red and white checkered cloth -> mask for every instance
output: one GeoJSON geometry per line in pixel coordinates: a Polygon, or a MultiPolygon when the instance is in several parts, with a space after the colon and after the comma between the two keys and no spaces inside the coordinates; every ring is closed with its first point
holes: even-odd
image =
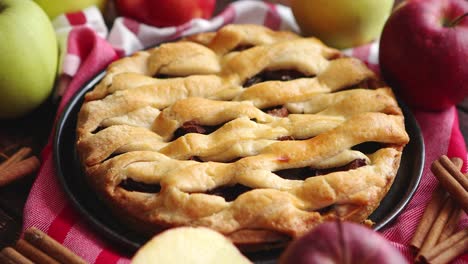
{"type": "MultiPolygon", "coordinates": [[[[65,105],[82,86],[86,82],[112,61],[124,55],[128,55],[137,50],[162,42],[198,32],[215,30],[228,23],[251,23],[262,24],[274,29],[284,29],[297,30],[291,11],[287,7],[255,1],[239,1],[230,5],[219,15],[210,20],[196,19],[179,27],[163,28],[154,28],[126,18],[117,18],[109,34],[98,8],[90,8],[76,13],[63,15],[55,19],[54,23],[61,48],[61,78],[66,80],[58,110],[60,114],[65,105]]],[[[64,193],[57,179],[53,159],[51,139],[42,152],[42,166],[32,189],[24,210],[24,230],[34,225],[91,263],[129,263],[129,256],[122,255],[98,234],[94,231],[75,209],[64,193]]],[[[444,153],[450,156],[466,157],[465,143],[459,129],[457,111],[453,107],[445,111],[432,113],[415,111],[414,113],[421,127],[426,145],[426,162],[421,183],[414,197],[399,218],[382,232],[385,237],[406,256],[410,259],[408,244],[426,205],[437,182],[429,168],[431,162],[444,153]]],[[[375,43],[344,51],[347,54],[362,59],[373,69],[378,70],[378,45],[375,43]]],[[[460,222],[460,228],[468,226],[466,214],[460,222]]],[[[468,263],[466,255],[454,263],[468,263]]]]}

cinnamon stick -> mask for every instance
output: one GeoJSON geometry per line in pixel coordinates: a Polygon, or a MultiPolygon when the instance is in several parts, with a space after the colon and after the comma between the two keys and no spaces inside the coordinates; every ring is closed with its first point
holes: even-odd
{"type": "MultiPolygon", "coordinates": [[[[410,242],[410,246],[415,253],[419,251],[423,245],[433,225],[436,221],[441,210],[444,204],[446,193],[440,184],[438,185],[432,194],[431,200],[430,200],[418,225],[414,235],[410,242]]],[[[460,158],[453,158],[452,161],[457,169],[461,169],[463,162],[460,158]]]]}
{"type": "Polygon", "coordinates": [[[464,229],[454,234],[444,241],[436,246],[429,252],[421,256],[425,261],[429,263],[447,263],[467,250],[468,250],[468,229],[464,229]]]}
{"type": "Polygon", "coordinates": [[[439,160],[437,160],[431,165],[431,170],[437,178],[446,191],[450,193],[450,194],[464,210],[466,212],[468,212],[468,192],[441,164],[439,160]]]}
{"type": "MultiPolygon", "coordinates": [[[[439,237],[439,239],[436,243],[440,243],[445,240],[454,233],[457,227],[459,219],[460,219],[462,210],[455,203],[455,205],[451,214],[439,237]]],[[[457,157],[454,157],[450,159],[455,166],[456,170],[460,171],[463,165],[463,160],[457,157]]],[[[452,197],[449,197],[450,200],[451,198],[453,203],[454,202],[452,197]]]]}
{"type": "Polygon", "coordinates": [[[430,201],[426,208],[414,234],[412,239],[409,244],[411,248],[412,248],[414,252],[418,252],[422,246],[426,237],[429,232],[431,227],[436,219],[438,214],[442,207],[445,195],[445,191],[439,185],[433,193],[430,201]]]}
{"type": "Polygon", "coordinates": [[[455,206],[455,204],[450,197],[446,197],[444,204],[437,217],[433,223],[430,229],[420,250],[419,255],[428,254],[425,252],[431,251],[436,244],[455,206]]]}
{"type": "Polygon", "coordinates": [[[60,263],[40,250],[35,247],[28,242],[23,239],[19,239],[15,245],[15,249],[20,253],[26,257],[30,259],[35,263],[40,264],[60,264],[60,263]]]}
{"type": "Polygon", "coordinates": [[[1,157],[5,160],[6,160],[10,157],[2,152],[0,152],[0,157],[1,157]]]}
{"type": "Polygon", "coordinates": [[[0,263],[9,264],[18,264],[6,256],[1,252],[0,253],[0,263]]]}
{"type": "MultiPolygon", "coordinates": [[[[441,234],[437,243],[440,243],[444,241],[454,233],[457,227],[460,217],[461,217],[462,209],[457,206],[455,206],[441,234]]],[[[451,197],[448,199],[452,199],[451,197]]]]}
{"type": "Polygon", "coordinates": [[[460,171],[463,165],[463,161],[462,159],[457,157],[454,157],[449,160],[453,163],[453,166],[454,164],[456,170],[459,171],[460,171]]]}
{"type": "Polygon", "coordinates": [[[0,171],[0,187],[8,184],[12,182],[20,179],[36,171],[40,166],[40,162],[37,157],[33,156],[26,159],[16,162],[5,167],[0,171]]]}
{"type": "Polygon", "coordinates": [[[16,152],[9,158],[7,160],[0,164],[0,171],[1,171],[9,167],[10,165],[20,161],[29,155],[32,151],[32,149],[28,147],[23,147],[16,152]]]}
{"type": "Polygon", "coordinates": [[[6,247],[0,252],[7,258],[11,260],[15,263],[22,264],[33,264],[33,262],[22,255],[14,249],[10,247],[6,247]]]}
{"type": "Polygon", "coordinates": [[[80,257],[75,254],[70,250],[59,243],[37,228],[32,227],[25,231],[24,235],[24,239],[34,246],[53,258],[62,263],[75,264],[86,264],[86,262],[80,257]]]}
{"type": "Polygon", "coordinates": [[[456,165],[446,156],[444,155],[439,158],[439,160],[441,164],[453,177],[457,181],[462,185],[465,190],[468,190],[468,178],[464,175],[461,173],[460,169],[456,167],[456,165]]]}

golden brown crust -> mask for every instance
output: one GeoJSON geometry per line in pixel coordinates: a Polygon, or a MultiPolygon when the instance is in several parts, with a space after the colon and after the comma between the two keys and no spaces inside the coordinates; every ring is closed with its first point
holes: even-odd
{"type": "Polygon", "coordinates": [[[338,216],[351,221],[362,222],[376,209],[395,178],[403,148],[409,140],[404,125],[403,116],[390,87],[360,88],[360,83],[378,78],[358,59],[342,57],[338,50],[327,47],[315,38],[302,38],[290,32],[275,32],[259,26],[247,25],[229,25],[214,33],[204,33],[138,53],[111,64],[104,79],[87,95],[78,117],[77,132],[77,146],[88,180],[99,195],[118,215],[136,229],[150,232],[181,225],[210,227],[224,234],[239,245],[254,248],[282,243],[303,234],[321,222],[334,219],[338,216]],[[205,133],[180,133],[188,123],[194,129],[213,129],[205,133]],[[358,147],[367,142],[377,142],[379,147],[369,152],[358,147]],[[299,177],[282,176],[283,171],[305,169],[299,177]],[[285,75],[273,80],[263,80],[265,72],[276,72],[285,75]],[[130,181],[144,189],[133,190],[127,186],[130,181]],[[353,167],[345,167],[356,161],[364,164],[353,167]],[[274,111],[286,112],[277,116],[274,111]],[[298,73],[300,77],[288,79],[298,73]],[[270,108],[281,109],[270,112],[270,108]]]}

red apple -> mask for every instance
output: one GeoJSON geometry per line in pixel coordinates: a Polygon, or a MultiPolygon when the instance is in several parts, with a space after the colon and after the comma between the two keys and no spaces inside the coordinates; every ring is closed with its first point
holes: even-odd
{"type": "Polygon", "coordinates": [[[346,222],[327,222],[320,225],[307,234],[292,242],[281,256],[279,264],[310,264],[333,263],[346,263],[350,264],[359,263],[400,264],[406,264],[408,261],[383,236],[367,227],[356,223],[346,222]]]}
{"type": "Polygon", "coordinates": [[[203,18],[207,19],[211,17],[217,0],[116,0],[116,5],[119,15],[131,18],[149,25],[160,27],[175,26],[183,24],[194,18],[203,18]]]}
{"type": "Polygon", "coordinates": [[[385,24],[381,37],[379,59],[382,73],[386,81],[395,87],[397,91],[408,104],[416,108],[427,110],[441,110],[456,104],[468,96],[468,0],[409,0],[398,6],[385,24]]]}

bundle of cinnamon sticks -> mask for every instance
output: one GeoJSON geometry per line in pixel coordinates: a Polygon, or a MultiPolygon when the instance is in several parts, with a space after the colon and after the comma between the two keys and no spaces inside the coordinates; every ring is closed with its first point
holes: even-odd
{"type": "Polygon", "coordinates": [[[431,170],[439,181],[439,184],[433,193],[430,201],[426,208],[410,244],[416,255],[415,262],[420,263],[442,264],[447,263],[468,250],[468,229],[457,230],[457,225],[463,211],[468,212],[468,177],[460,172],[463,162],[461,159],[457,158],[450,159],[444,155],[432,163],[431,170]]]}
{"type": "Polygon", "coordinates": [[[43,232],[36,228],[33,227],[25,231],[24,238],[19,240],[14,247],[6,247],[0,251],[0,263],[15,264],[31,264],[35,263],[40,264],[58,264],[62,263],[73,264],[86,264],[84,260],[43,232]]]}
{"type": "Polygon", "coordinates": [[[30,156],[32,149],[28,147],[23,147],[9,157],[3,153],[0,152],[0,156],[5,160],[0,163],[0,187],[5,186],[13,182],[23,178],[31,174],[36,171],[40,167],[40,163],[39,159],[35,156],[30,156]]]}

